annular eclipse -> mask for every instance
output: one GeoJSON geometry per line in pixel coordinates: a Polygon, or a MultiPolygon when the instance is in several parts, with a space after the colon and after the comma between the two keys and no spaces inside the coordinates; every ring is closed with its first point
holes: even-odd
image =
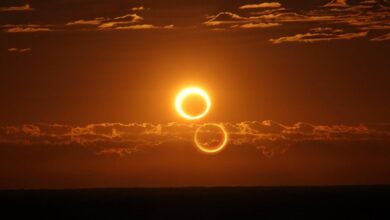
{"type": "MultiPolygon", "coordinates": [[[[207,115],[210,110],[211,106],[211,100],[209,96],[206,91],[201,88],[197,87],[190,87],[184,89],[180,91],[176,98],[175,102],[175,106],[176,110],[180,116],[187,120],[195,121],[203,118],[207,115]],[[205,103],[205,109],[199,114],[195,115],[187,113],[184,109],[183,106],[184,101],[191,95],[195,95],[201,97],[205,103]]],[[[220,152],[224,149],[227,144],[228,140],[228,134],[226,130],[222,124],[216,123],[204,123],[197,128],[194,135],[194,142],[197,149],[204,153],[209,154],[215,154],[220,152]],[[201,133],[205,131],[207,127],[213,127],[221,130],[222,136],[221,135],[222,140],[218,144],[214,146],[207,146],[201,142],[199,137],[201,133]]]]}

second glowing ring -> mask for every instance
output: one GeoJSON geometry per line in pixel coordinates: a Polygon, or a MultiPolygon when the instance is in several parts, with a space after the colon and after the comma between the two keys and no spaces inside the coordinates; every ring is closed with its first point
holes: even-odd
{"type": "Polygon", "coordinates": [[[219,153],[222,149],[223,150],[226,145],[228,141],[228,134],[223,125],[215,123],[206,123],[197,128],[196,132],[195,130],[194,140],[195,144],[198,149],[204,153],[211,154],[219,153]],[[222,130],[223,136],[223,141],[218,145],[217,146],[210,149],[210,148],[205,146],[200,143],[198,139],[198,135],[201,129],[205,127],[206,126],[213,126],[217,127],[222,130]]]}

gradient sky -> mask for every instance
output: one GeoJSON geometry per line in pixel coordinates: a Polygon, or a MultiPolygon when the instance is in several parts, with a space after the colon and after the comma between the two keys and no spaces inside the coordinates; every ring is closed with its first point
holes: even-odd
{"type": "Polygon", "coordinates": [[[148,0],[59,0],[51,2],[43,0],[20,1],[2,0],[0,6],[0,188],[139,187],[162,186],[265,185],[390,184],[390,73],[389,68],[390,46],[390,2],[386,0],[235,1],[217,0],[210,1],[148,0]],[[174,98],[181,88],[193,85],[200,86],[210,93],[213,105],[208,116],[192,125],[181,119],[173,108],[174,98]],[[231,136],[225,151],[213,156],[201,154],[194,147],[192,141],[194,130],[201,124],[207,122],[223,123],[231,136]]]}

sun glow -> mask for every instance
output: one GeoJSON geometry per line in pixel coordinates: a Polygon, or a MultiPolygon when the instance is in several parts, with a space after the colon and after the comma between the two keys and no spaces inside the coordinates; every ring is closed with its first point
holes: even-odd
{"type": "Polygon", "coordinates": [[[180,116],[188,120],[197,120],[202,118],[209,112],[211,105],[211,101],[207,93],[203,89],[196,87],[190,87],[185,89],[184,89],[177,95],[175,104],[176,110],[180,116]],[[196,95],[201,97],[204,101],[206,105],[204,110],[202,113],[195,115],[188,114],[188,113],[184,111],[183,106],[183,101],[190,95],[196,95]]]}

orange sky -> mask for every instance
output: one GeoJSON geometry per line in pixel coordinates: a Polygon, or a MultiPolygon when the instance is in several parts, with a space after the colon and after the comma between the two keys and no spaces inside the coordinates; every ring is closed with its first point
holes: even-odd
{"type": "Polygon", "coordinates": [[[0,180],[0,188],[35,188],[165,186],[258,185],[388,184],[390,180],[390,129],[389,72],[388,57],[390,57],[389,30],[390,5],[387,0],[367,1],[336,1],[322,0],[299,2],[289,0],[277,2],[253,1],[163,1],[141,0],[134,1],[82,0],[48,2],[43,0],[7,1],[0,2],[0,180]],[[200,86],[208,92],[212,100],[212,108],[205,118],[191,124],[179,117],[174,108],[174,97],[185,86],[200,86]],[[209,122],[223,123],[231,136],[225,150],[219,154],[211,156],[198,153],[192,141],[194,131],[200,124],[209,122]]]}

